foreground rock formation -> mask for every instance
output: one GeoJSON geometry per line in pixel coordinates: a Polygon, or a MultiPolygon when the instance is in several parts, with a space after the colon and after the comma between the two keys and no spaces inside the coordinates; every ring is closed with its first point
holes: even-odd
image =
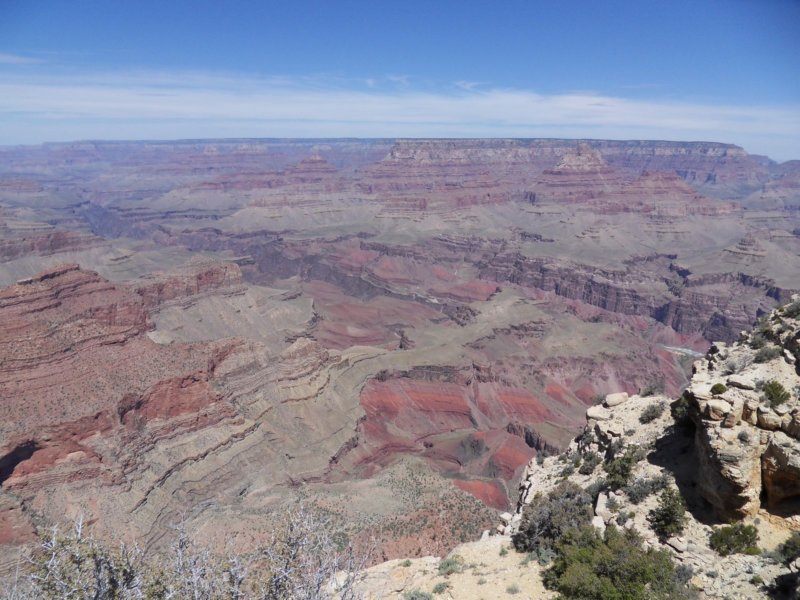
{"type": "Polygon", "coordinates": [[[701,494],[713,505],[720,518],[739,518],[755,514],[765,504],[772,512],[797,512],[796,500],[800,495],[800,473],[798,459],[800,451],[800,409],[798,405],[798,337],[800,333],[800,304],[796,300],[762,319],[755,331],[741,334],[739,341],[730,346],[720,343],[713,345],[706,359],[695,364],[695,374],[685,396],[691,403],[691,414],[697,428],[696,444],[699,461],[698,480],[701,494]],[[777,397],[769,391],[774,388],[783,390],[786,397],[777,397]]]}

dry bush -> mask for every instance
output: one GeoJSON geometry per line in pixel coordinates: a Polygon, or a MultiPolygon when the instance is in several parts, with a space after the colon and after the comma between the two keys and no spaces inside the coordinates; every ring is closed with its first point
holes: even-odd
{"type": "Polygon", "coordinates": [[[12,600],[176,600],[180,599],[203,600],[320,600],[325,599],[356,600],[360,598],[355,586],[359,574],[368,563],[369,553],[357,555],[349,545],[342,547],[336,543],[336,533],[330,521],[300,506],[283,514],[268,543],[252,553],[220,556],[194,544],[183,527],[179,527],[177,539],[166,555],[149,555],[138,548],[124,545],[113,547],[105,545],[86,533],[82,520],[78,520],[66,536],[53,528],[36,549],[21,561],[17,574],[8,585],[3,597],[12,600]]]}

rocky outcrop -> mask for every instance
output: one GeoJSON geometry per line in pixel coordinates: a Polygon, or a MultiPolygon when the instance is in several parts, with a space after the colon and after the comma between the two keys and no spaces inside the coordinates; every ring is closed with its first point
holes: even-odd
{"type": "Polygon", "coordinates": [[[19,228],[9,230],[0,224],[0,262],[12,260],[31,255],[49,256],[57,253],[83,250],[103,245],[106,243],[103,239],[91,234],[84,234],[68,231],[55,231],[44,233],[34,230],[27,234],[19,228]]]}
{"type": "MultiPolygon", "coordinates": [[[[743,444],[751,449],[732,450],[728,433],[741,439],[735,425],[726,425],[709,444],[701,445],[699,438],[691,453],[691,434],[674,425],[663,397],[647,397],[609,394],[603,403],[588,409],[586,428],[559,457],[536,458],[528,465],[519,486],[519,501],[515,511],[501,516],[497,531],[502,539],[519,531],[527,506],[534,504],[566,479],[587,490],[595,488],[593,526],[601,533],[609,526],[637,531],[643,540],[644,548],[664,549],[692,575],[688,584],[705,598],[728,598],[732,592],[739,597],[756,598],[767,597],[758,582],[769,582],[787,574],[787,568],[763,557],[738,555],[720,556],[709,547],[709,537],[716,524],[705,514],[702,501],[693,494],[696,483],[703,498],[729,510],[724,518],[742,518],[744,507],[753,508],[747,521],[758,529],[766,548],[772,548],[795,528],[795,510],[783,510],[780,517],[758,506],[758,495],[746,494],[748,475],[759,477],[763,467],[776,470],[774,481],[790,494],[797,494],[795,440],[777,430],[767,442],[762,436],[743,444]],[[657,505],[657,491],[676,484],[689,508],[686,524],[680,535],[665,539],[657,537],[646,515],[657,505]],[[631,472],[626,475],[627,484],[615,490],[604,483],[606,465],[623,456],[633,456],[631,472]],[[655,416],[643,419],[646,410],[655,416]],[[709,460],[702,459],[705,452],[710,452],[709,460]],[[761,448],[762,455],[751,448],[761,448]]],[[[731,404],[711,396],[705,401],[703,422],[730,423],[731,404]]],[[[699,394],[700,382],[696,381],[694,394],[699,394]]]]}
{"type": "Polygon", "coordinates": [[[765,293],[776,293],[788,296],[789,290],[776,290],[773,282],[740,274],[723,274],[699,277],[683,273],[673,256],[662,255],[633,257],[625,263],[623,268],[599,269],[557,259],[525,256],[518,254],[498,253],[489,260],[479,264],[481,277],[500,283],[509,282],[554,292],[560,296],[577,300],[618,313],[649,316],[682,333],[703,333],[704,337],[731,340],[744,328],[750,327],[753,315],[762,304],[765,293]]]}
{"type": "Polygon", "coordinates": [[[159,273],[147,276],[132,286],[133,291],[141,297],[146,308],[154,308],[173,300],[185,298],[215,291],[221,288],[233,288],[239,286],[243,283],[242,275],[239,266],[235,264],[197,258],[182,266],[180,270],[170,273],[159,273]]]}
{"type": "Polygon", "coordinates": [[[800,333],[800,322],[797,318],[800,297],[796,296],[791,303],[764,317],[753,333],[745,334],[733,345],[715,344],[705,358],[695,363],[693,381],[685,393],[696,428],[696,450],[699,466],[698,485],[703,495],[713,506],[721,518],[738,518],[755,514],[760,509],[763,497],[770,509],[776,510],[784,503],[800,497],[800,472],[798,461],[800,450],[800,407],[796,393],[800,381],[795,366],[797,359],[793,343],[800,333]],[[785,395],[776,397],[775,387],[785,395]]]}
{"type": "Polygon", "coordinates": [[[619,193],[627,179],[618,171],[609,166],[598,151],[585,143],[579,143],[576,150],[564,153],[556,166],[545,170],[533,186],[529,201],[535,204],[547,203],[563,204],[592,202],[609,194],[619,193]]]}

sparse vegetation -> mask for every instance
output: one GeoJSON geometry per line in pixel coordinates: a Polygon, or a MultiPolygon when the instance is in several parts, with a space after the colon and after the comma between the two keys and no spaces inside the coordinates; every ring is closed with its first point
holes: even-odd
{"type": "Polygon", "coordinates": [[[168,556],[148,555],[137,548],[123,545],[115,548],[104,545],[92,537],[79,520],[67,535],[53,529],[29,558],[30,572],[18,581],[10,596],[16,600],[54,600],[94,598],[101,600],[157,600],[175,598],[200,598],[207,600],[258,598],[262,600],[294,599],[305,600],[333,598],[355,600],[359,597],[354,588],[355,574],[339,578],[336,591],[329,587],[336,573],[355,573],[366,564],[367,556],[357,559],[351,548],[340,549],[336,533],[325,519],[301,507],[286,512],[268,542],[255,552],[245,555],[215,556],[210,551],[196,546],[181,528],[168,556]]]}
{"type": "Polygon", "coordinates": [[[589,600],[668,600],[695,597],[693,593],[685,588],[685,573],[677,571],[668,553],[651,549],[643,551],[641,547],[642,541],[634,531],[623,532],[612,526],[607,528],[603,538],[590,525],[569,531],[557,547],[558,554],[551,567],[545,574],[545,583],[549,588],[557,590],[564,599],[589,600]]]}
{"type": "Polygon", "coordinates": [[[758,535],[757,530],[755,526],[739,522],[728,526],[717,527],[710,536],[709,544],[712,549],[722,556],[727,556],[734,553],[755,554],[760,553],[757,547],[758,535]]]}
{"type": "Polygon", "coordinates": [[[800,557],[800,532],[794,531],[785,543],[783,543],[779,548],[779,553],[784,562],[790,563],[800,557]]]}
{"type": "Polygon", "coordinates": [[[519,594],[521,590],[517,584],[511,584],[506,588],[506,592],[511,595],[519,594]]]}
{"type": "Polygon", "coordinates": [[[720,383],[716,383],[710,388],[710,393],[715,396],[723,394],[727,391],[727,387],[724,384],[720,383]]]}
{"type": "Polygon", "coordinates": [[[644,397],[648,397],[664,393],[664,386],[663,381],[650,382],[641,392],[640,396],[644,397]]]}
{"type": "Polygon", "coordinates": [[[791,318],[795,318],[800,317],[800,301],[795,301],[787,304],[783,307],[781,311],[784,316],[791,318]]]}
{"type": "Polygon", "coordinates": [[[441,594],[451,587],[450,583],[446,581],[442,582],[438,582],[433,588],[432,593],[435,594],[441,594]]]}
{"type": "Polygon", "coordinates": [[[661,416],[664,412],[666,408],[666,404],[663,402],[658,402],[647,406],[642,412],[639,417],[640,423],[645,424],[652,422],[661,416]]]}
{"type": "Polygon", "coordinates": [[[750,347],[755,350],[758,350],[764,347],[768,342],[768,340],[765,336],[763,331],[757,330],[751,335],[750,340],[750,347]]]}
{"type": "Polygon", "coordinates": [[[428,593],[418,589],[414,589],[406,592],[402,595],[404,600],[433,600],[432,594],[428,593]]]}
{"type": "Polygon", "coordinates": [[[670,408],[672,417],[676,424],[683,427],[692,427],[692,422],[689,413],[689,403],[688,399],[684,394],[681,397],[671,404],[670,408]]]}
{"type": "Polygon", "coordinates": [[[624,487],[623,490],[631,501],[637,505],[651,495],[664,489],[670,484],[670,476],[663,474],[655,477],[648,477],[638,478],[624,487]]]}
{"type": "Polygon", "coordinates": [[[577,472],[583,475],[591,475],[599,464],[602,463],[602,457],[595,452],[591,451],[585,454],[581,465],[577,472]]]}
{"type": "Polygon", "coordinates": [[[749,355],[744,357],[732,358],[728,359],[725,363],[724,368],[724,375],[730,375],[739,372],[749,365],[752,361],[752,359],[749,355]]]}
{"type": "Polygon", "coordinates": [[[443,558],[439,563],[438,568],[438,574],[442,576],[448,576],[455,573],[460,573],[463,569],[463,563],[460,557],[454,556],[443,558]]]}
{"type": "Polygon", "coordinates": [[[767,345],[758,350],[754,358],[754,362],[759,363],[765,363],[770,361],[781,356],[782,355],[782,351],[780,347],[773,345],[767,345]]]}
{"type": "Polygon", "coordinates": [[[535,552],[546,549],[552,549],[567,530],[589,523],[593,515],[592,498],[581,488],[572,482],[562,482],[547,497],[527,505],[523,511],[519,530],[512,538],[513,545],[519,552],[535,552]]]}
{"type": "Polygon", "coordinates": [[[644,458],[645,454],[643,449],[636,445],[632,445],[627,448],[622,456],[613,459],[605,464],[604,468],[607,474],[606,482],[609,488],[613,490],[622,488],[628,484],[634,468],[636,464],[644,458]]]}
{"type": "Polygon", "coordinates": [[[777,406],[784,403],[789,400],[790,394],[781,383],[775,380],[772,380],[764,383],[762,390],[764,396],[771,406],[777,406]]]}
{"type": "Polygon", "coordinates": [[[647,518],[653,530],[662,540],[678,534],[682,532],[686,523],[686,506],[684,501],[678,490],[671,488],[666,488],[662,492],[659,498],[658,506],[650,511],[647,518]]]}

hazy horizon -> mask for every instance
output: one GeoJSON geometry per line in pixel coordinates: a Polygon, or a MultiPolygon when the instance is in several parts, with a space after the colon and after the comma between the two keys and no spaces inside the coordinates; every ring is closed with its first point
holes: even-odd
{"type": "Polygon", "coordinates": [[[660,4],[617,0],[600,5],[576,0],[556,7],[544,2],[511,2],[489,8],[452,2],[411,2],[398,7],[351,1],[337,6],[310,1],[277,7],[249,1],[232,4],[142,2],[129,5],[86,2],[77,7],[49,1],[32,4],[12,0],[0,6],[0,145],[86,140],[249,138],[536,138],[695,141],[731,143],[779,161],[800,157],[800,4],[788,0],[755,3],[738,0],[660,4]]]}

